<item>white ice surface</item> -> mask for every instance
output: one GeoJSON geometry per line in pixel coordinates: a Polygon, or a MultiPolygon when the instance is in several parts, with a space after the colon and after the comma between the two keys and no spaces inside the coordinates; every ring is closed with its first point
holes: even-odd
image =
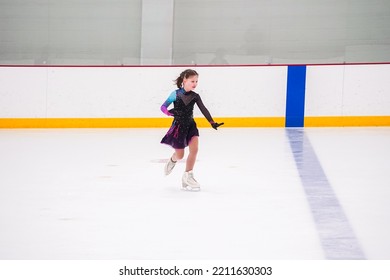
{"type": "MultiPolygon", "coordinates": [[[[159,143],[167,129],[134,129],[0,130],[0,259],[255,259],[325,259],[322,247],[300,178],[285,129],[279,128],[237,129],[222,128],[217,131],[201,128],[198,159],[193,172],[203,188],[198,194],[180,191],[181,178],[185,165],[184,161],[179,163],[168,177],[163,176],[164,161],[173,153],[170,148],[159,143]]],[[[367,259],[390,259],[390,168],[390,128],[333,129],[304,129],[360,243],[367,259]]]]}
{"type": "Polygon", "coordinates": [[[364,128],[332,129],[308,129],[306,131],[330,183],[347,216],[362,247],[367,259],[390,259],[390,138],[390,128],[364,128]]]}

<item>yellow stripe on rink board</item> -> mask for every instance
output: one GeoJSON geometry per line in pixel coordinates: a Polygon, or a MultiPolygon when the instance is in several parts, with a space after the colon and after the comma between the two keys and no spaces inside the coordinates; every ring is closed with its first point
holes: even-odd
{"type": "MultiPolygon", "coordinates": [[[[173,119],[169,117],[163,118],[46,118],[0,118],[0,128],[166,128],[170,127],[173,119]]],[[[223,122],[225,123],[224,127],[284,127],[285,121],[285,117],[239,117],[235,118],[231,117],[223,117],[219,118],[215,118],[215,122],[223,122]]],[[[210,125],[205,118],[195,118],[198,127],[210,127],[210,125]]]]}
{"type": "MultiPolygon", "coordinates": [[[[172,118],[167,117],[161,118],[46,118],[0,118],[0,128],[90,128],[169,128],[172,122],[172,118]]],[[[304,127],[332,127],[355,126],[390,126],[390,116],[345,116],[343,117],[305,117],[304,127]]],[[[219,117],[214,121],[225,123],[224,127],[285,127],[285,117],[219,117]]],[[[195,118],[198,127],[211,127],[206,118],[195,118]]]]}
{"type": "Polygon", "coordinates": [[[304,127],[335,127],[356,126],[390,126],[390,116],[343,116],[339,117],[337,116],[332,117],[304,117],[304,127]]]}
{"type": "MultiPolygon", "coordinates": [[[[223,127],[285,127],[285,117],[219,117],[214,119],[214,121],[219,123],[224,122],[223,127]]],[[[210,125],[206,119],[202,118],[195,118],[198,127],[210,127],[210,125]]]]}
{"type": "Polygon", "coordinates": [[[15,118],[13,119],[0,119],[0,128],[137,128],[160,127],[169,127],[171,122],[168,118],[164,119],[160,118],[46,118],[15,118]]]}

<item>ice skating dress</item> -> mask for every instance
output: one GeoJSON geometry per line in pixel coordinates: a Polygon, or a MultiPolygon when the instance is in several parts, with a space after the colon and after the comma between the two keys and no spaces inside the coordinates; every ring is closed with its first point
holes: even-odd
{"type": "Polygon", "coordinates": [[[195,120],[194,122],[193,113],[194,106],[196,103],[201,112],[210,123],[214,123],[213,119],[201,99],[200,95],[192,91],[186,92],[182,87],[180,89],[173,91],[165,102],[161,105],[161,109],[166,115],[174,117],[171,127],[161,141],[161,143],[169,145],[176,149],[183,149],[187,147],[192,137],[199,136],[199,132],[195,120]],[[174,104],[174,108],[170,110],[167,109],[172,102],[174,104]]]}

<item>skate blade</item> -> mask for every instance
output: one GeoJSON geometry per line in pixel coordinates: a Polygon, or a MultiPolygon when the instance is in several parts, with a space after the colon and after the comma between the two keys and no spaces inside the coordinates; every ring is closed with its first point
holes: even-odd
{"type": "Polygon", "coordinates": [[[194,188],[187,186],[182,186],[181,190],[183,191],[194,192],[198,192],[200,191],[200,187],[194,188]]]}

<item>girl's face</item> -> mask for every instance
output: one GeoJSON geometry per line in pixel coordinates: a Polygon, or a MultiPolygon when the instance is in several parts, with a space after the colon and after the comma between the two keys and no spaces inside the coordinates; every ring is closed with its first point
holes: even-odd
{"type": "Polygon", "coordinates": [[[197,85],[198,81],[198,76],[196,75],[185,78],[184,78],[183,82],[183,86],[185,91],[190,91],[195,89],[197,85]]]}

